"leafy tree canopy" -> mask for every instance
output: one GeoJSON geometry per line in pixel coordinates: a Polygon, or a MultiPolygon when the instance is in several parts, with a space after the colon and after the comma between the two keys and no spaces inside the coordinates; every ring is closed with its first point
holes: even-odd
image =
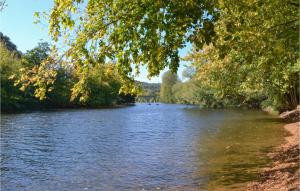
{"type": "Polygon", "coordinates": [[[252,1],[224,0],[219,0],[218,6],[220,17],[218,21],[214,23],[216,35],[219,39],[213,44],[207,45],[200,51],[195,47],[192,53],[188,56],[197,70],[195,77],[198,80],[206,87],[210,87],[215,90],[214,95],[220,99],[232,98],[233,97],[238,98],[242,102],[262,94],[267,96],[272,105],[277,106],[282,109],[290,109],[295,107],[299,102],[299,74],[300,70],[299,53],[299,3],[292,1],[276,1],[270,0],[262,1],[258,0],[252,1]]]}
{"type": "MultiPolygon", "coordinates": [[[[86,1],[80,0],[70,0],[66,1],[58,0],[54,0],[54,6],[49,15],[50,33],[55,41],[62,41],[67,45],[65,55],[66,60],[70,60],[78,69],[87,67],[91,64],[104,63],[108,61],[112,61],[116,64],[119,74],[129,87],[124,87],[123,91],[132,90],[133,77],[139,73],[139,68],[143,65],[147,66],[149,77],[158,75],[163,68],[168,67],[174,72],[177,70],[180,59],[178,53],[179,49],[184,47],[186,42],[196,42],[203,45],[206,42],[210,42],[213,35],[213,22],[215,18],[213,1],[197,0],[180,1],[126,0],[110,0],[102,1],[90,0],[86,1]]],[[[41,14],[36,13],[37,17],[41,14]]]]}
{"type": "Polygon", "coordinates": [[[50,56],[50,44],[43,42],[39,43],[36,47],[28,51],[24,54],[20,55],[17,50],[9,50],[6,43],[11,41],[7,40],[5,42],[0,40],[0,61],[1,83],[1,111],[8,111],[10,112],[29,109],[48,108],[81,107],[92,107],[111,106],[121,104],[125,104],[134,102],[134,95],[119,94],[119,90],[122,84],[121,84],[119,75],[114,64],[100,64],[89,67],[84,76],[72,65],[68,62],[64,61],[57,62],[56,55],[52,53],[50,56]]]}
{"type": "Polygon", "coordinates": [[[195,75],[201,83],[205,85],[209,84],[215,89],[214,93],[219,99],[247,94],[255,94],[262,92],[270,97],[272,102],[292,106],[299,103],[297,86],[298,86],[297,78],[299,73],[299,40],[298,36],[299,22],[299,3],[294,0],[215,0],[211,1],[205,0],[170,1],[154,0],[106,0],[102,1],[92,0],[54,0],[54,6],[47,18],[50,25],[50,35],[59,45],[61,41],[65,45],[64,50],[63,60],[72,64],[81,78],[74,87],[84,87],[87,81],[88,70],[96,65],[104,65],[112,62],[116,67],[121,79],[123,87],[120,91],[135,92],[133,77],[139,73],[139,68],[143,65],[147,66],[150,77],[158,75],[161,70],[168,66],[174,73],[179,64],[178,50],[184,47],[187,42],[192,43],[195,47],[190,57],[197,69],[195,75]]]}
{"type": "Polygon", "coordinates": [[[39,65],[46,59],[47,59],[51,51],[50,46],[50,44],[46,42],[40,42],[36,47],[32,49],[27,51],[23,56],[23,57],[25,60],[25,62],[30,63],[32,65],[39,65]]]}

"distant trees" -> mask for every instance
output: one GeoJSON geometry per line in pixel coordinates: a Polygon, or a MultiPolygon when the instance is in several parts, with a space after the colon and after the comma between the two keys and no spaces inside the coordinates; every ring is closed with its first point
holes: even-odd
{"type": "Polygon", "coordinates": [[[175,103],[175,98],[172,90],[174,85],[179,81],[177,74],[172,72],[173,71],[168,71],[164,73],[162,77],[162,81],[160,91],[160,100],[161,102],[170,103],[175,103]]]}

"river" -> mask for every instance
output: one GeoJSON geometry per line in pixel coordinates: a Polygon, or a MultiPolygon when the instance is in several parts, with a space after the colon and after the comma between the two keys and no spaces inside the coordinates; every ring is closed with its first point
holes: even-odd
{"type": "Polygon", "coordinates": [[[135,106],[113,109],[100,109],[58,110],[34,112],[17,114],[2,114],[1,119],[1,190],[10,191],[20,190],[25,191],[92,190],[227,190],[241,189],[248,182],[256,179],[259,169],[270,165],[269,160],[266,154],[272,147],[281,143],[286,132],[275,118],[260,111],[250,110],[201,110],[195,107],[180,105],[159,104],[159,105],[136,104],[135,106]]]}

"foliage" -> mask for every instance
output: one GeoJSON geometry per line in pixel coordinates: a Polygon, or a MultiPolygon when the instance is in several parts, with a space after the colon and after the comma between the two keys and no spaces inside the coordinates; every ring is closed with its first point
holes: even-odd
{"type": "Polygon", "coordinates": [[[16,86],[21,86],[19,90],[26,91],[33,91],[35,97],[39,98],[39,100],[43,100],[48,96],[46,95],[54,89],[53,85],[56,79],[57,72],[55,66],[55,62],[53,58],[47,55],[47,50],[49,49],[39,49],[40,44],[39,46],[26,53],[22,60],[23,64],[18,73],[12,75],[11,77],[14,81],[16,86]],[[39,60],[42,59],[39,55],[44,55],[45,53],[44,60],[39,60]],[[46,52],[38,52],[42,50],[46,52]]]}
{"type": "Polygon", "coordinates": [[[160,101],[162,102],[169,103],[173,103],[175,102],[175,98],[172,89],[175,84],[178,83],[179,80],[177,74],[176,74],[171,71],[168,71],[163,74],[161,86],[160,91],[160,101]]]}
{"type": "Polygon", "coordinates": [[[219,11],[221,16],[215,25],[216,36],[219,38],[212,44],[206,45],[203,50],[199,51],[195,48],[188,58],[192,61],[197,70],[195,78],[203,83],[205,87],[209,87],[214,90],[214,97],[221,99],[237,100],[238,103],[244,103],[253,100],[260,102],[265,98],[268,98],[268,102],[280,109],[290,109],[295,107],[299,102],[299,74],[300,70],[299,59],[298,27],[299,29],[298,11],[298,7],[287,1],[246,1],[224,0],[219,2],[219,11]]]}
{"type": "Polygon", "coordinates": [[[110,63],[104,65],[100,64],[91,65],[81,72],[76,71],[73,65],[69,62],[61,60],[58,62],[58,56],[52,52],[56,50],[51,50],[49,44],[44,42],[39,43],[36,47],[22,55],[18,53],[16,46],[10,42],[7,36],[5,45],[1,40],[0,46],[1,58],[0,56],[1,72],[1,111],[13,111],[25,109],[63,107],[96,107],[130,103],[134,102],[134,95],[118,94],[121,87],[121,81],[114,64],[110,63]],[[11,47],[15,47],[13,51],[7,49],[7,44],[11,47]],[[78,84],[83,86],[78,88],[78,84]],[[53,54],[50,55],[50,50],[53,54]]]}
{"type": "MultiPolygon", "coordinates": [[[[133,79],[139,72],[140,67],[144,65],[148,68],[149,77],[154,76],[159,74],[161,70],[168,66],[174,73],[177,69],[179,64],[179,58],[178,51],[185,46],[186,41],[195,41],[199,44],[210,41],[213,34],[213,27],[212,23],[215,18],[213,3],[209,1],[155,1],[151,0],[141,1],[136,0],[130,1],[119,0],[97,1],[69,0],[71,1],[54,1],[54,6],[47,18],[50,25],[50,33],[54,41],[63,42],[66,50],[64,56],[65,60],[71,60],[77,71],[84,70],[87,64],[96,63],[103,63],[113,61],[116,66],[122,82],[121,92],[132,93],[137,93],[133,79]]],[[[81,87],[80,83],[73,86],[81,87]]],[[[43,14],[35,13],[38,17],[43,14]]]]}
{"type": "Polygon", "coordinates": [[[195,102],[194,87],[195,84],[190,81],[186,82],[179,82],[175,84],[174,85],[172,88],[172,93],[174,96],[175,101],[176,99],[176,103],[183,103],[188,104],[186,103],[191,103],[191,104],[195,102]]]}
{"type": "Polygon", "coordinates": [[[26,52],[23,56],[23,63],[30,66],[39,65],[45,60],[47,59],[50,54],[51,51],[50,46],[47,42],[40,42],[36,47],[26,52]]]}
{"type": "MultiPolygon", "coordinates": [[[[70,0],[66,1],[54,0],[54,6],[47,18],[50,26],[50,33],[56,45],[63,44],[63,54],[59,55],[55,46],[51,51],[50,56],[37,65],[27,68],[21,73],[20,84],[24,87],[33,87],[35,96],[43,100],[47,99],[53,90],[58,76],[58,70],[65,68],[72,78],[70,97],[72,101],[87,105],[94,101],[103,103],[110,91],[115,98],[115,91],[136,94],[139,88],[135,86],[134,77],[138,74],[141,66],[147,66],[149,77],[157,75],[167,66],[173,73],[177,70],[180,59],[178,53],[187,43],[193,44],[194,49],[186,59],[192,62],[191,70],[186,75],[190,78],[190,82],[174,85],[176,80],[170,83],[165,79],[161,87],[161,97],[163,102],[174,102],[176,97],[177,101],[195,103],[216,107],[227,105],[249,105],[255,107],[270,104],[281,110],[293,108],[299,103],[299,74],[300,70],[299,47],[299,3],[293,0],[248,0],[244,1],[236,0],[190,0],[186,1],[126,0],[108,0],[104,1],[86,0],[70,0]],[[92,97],[101,93],[104,97],[92,97]],[[96,89],[100,87],[101,91],[96,89]]],[[[115,102],[113,97],[109,102],[115,102]]]]}
{"type": "Polygon", "coordinates": [[[113,64],[109,64],[103,65],[99,64],[89,70],[88,73],[85,84],[83,84],[87,90],[85,92],[89,93],[87,94],[89,95],[81,95],[82,92],[80,92],[81,88],[75,89],[76,85],[72,90],[72,99],[76,99],[76,97],[78,97],[80,102],[82,102],[87,105],[91,106],[95,106],[111,104],[117,104],[119,91],[121,84],[113,64]],[[78,95],[76,91],[80,91],[78,93],[78,95]]]}
{"type": "MultiPolygon", "coordinates": [[[[10,51],[8,50],[6,45],[1,41],[0,42],[0,52],[1,86],[1,110],[11,111],[15,110],[24,109],[26,104],[27,105],[33,108],[36,104],[36,103],[33,97],[28,93],[25,94],[16,87],[15,88],[14,83],[11,79],[10,81],[10,76],[17,73],[21,67],[21,61],[19,58],[20,55],[15,51],[10,51]]],[[[15,46],[14,44],[10,42],[11,44],[15,46]]]]}

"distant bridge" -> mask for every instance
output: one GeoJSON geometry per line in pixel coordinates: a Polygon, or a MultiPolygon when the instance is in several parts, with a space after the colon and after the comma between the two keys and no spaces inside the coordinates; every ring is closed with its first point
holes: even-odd
{"type": "Polygon", "coordinates": [[[159,97],[157,96],[146,95],[148,96],[144,95],[141,95],[143,96],[137,96],[136,98],[136,102],[152,102],[150,103],[155,102],[159,102],[159,97]]]}

